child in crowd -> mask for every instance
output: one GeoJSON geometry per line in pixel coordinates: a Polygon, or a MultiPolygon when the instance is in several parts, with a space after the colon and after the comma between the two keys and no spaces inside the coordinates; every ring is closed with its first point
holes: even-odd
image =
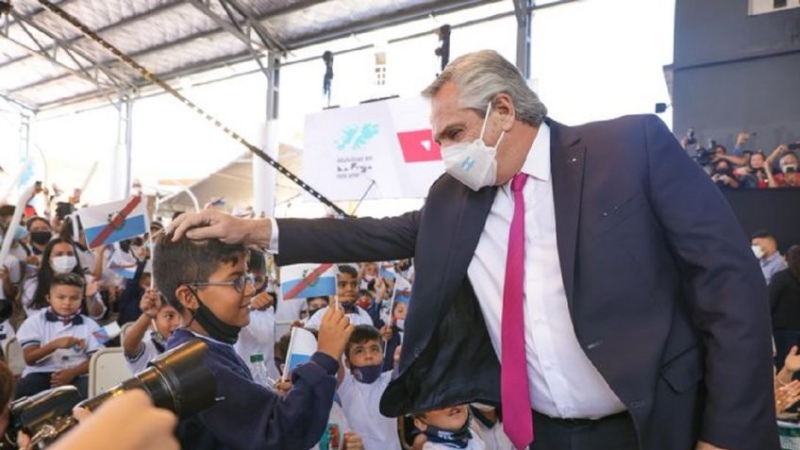
{"type": "Polygon", "coordinates": [[[380,398],[391,380],[392,371],[383,371],[383,345],[380,330],[370,325],[358,325],[350,338],[345,352],[346,360],[345,365],[349,368],[349,372],[345,372],[337,391],[346,417],[354,432],[361,436],[366,450],[392,450],[401,448],[397,432],[397,421],[393,418],[388,418],[380,414],[379,409],[380,398]]]}
{"type": "Polygon", "coordinates": [[[240,244],[227,244],[215,239],[203,240],[179,239],[173,243],[172,234],[157,238],[154,254],[154,274],[157,288],[182,315],[185,327],[176,329],[166,346],[170,349],[190,341],[201,340],[208,345],[203,362],[215,377],[218,401],[211,407],[181,420],[176,431],[182,448],[197,450],[212,449],[251,449],[260,448],[293,449],[309,448],[318,442],[327,424],[335,388],[338,362],[353,328],[340,310],[332,308],[320,321],[318,351],[312,355],[310,361],[293,370],[291,391],[282,398],[265,386],[255,383],[247,366],[232,348],[242,327],[248,325],[250,300],[255,292],[253,279],[247,272],[245,247],[240,244]]]}
{"type": "Polygon", "coordinates": [[[93,335],[99,328],[98,324],[81,312],[84,296],[84,281],[81,276],[71,273],[60,273],[52,276],[49,285],[49,292],[46,298],[50,306],[35,312],[27,318],[18,331],[17,336],[23,351],[24,358],[27,365],[17,386],[16,397],[30,396],[53,387],[71,384],[77,387],[83,397],[87,397],[89,357],[100,347],[93,335]]]}
{"type": "Polygon", "coordinates": [[[272,363],[274,354],[275,334],[275,324],[274,297],[266,291],[268,284],[264,254],[260,251],[249,249],[248,267],[255,280],[255,293],[250,302],[250,323],[242,329],[234,348],[239,356],[247,363],[250,370],[256,381],[266,385],[280,376],[272,363]]]}
{"type": "Polygon", "coordinates": [[[84,280],[86,304],[81,305],[82,313],[94,319],[98,319],[104,316],[106,308],[99,293],[99,284],[92,276],[86,275],[76,256],[75,249],[70,241],[60,238],[54,238],[47,243],[43,250],[42,261],[36,276],[25,281],[22,294],[22,304],[28,316],[32,316],[37,311],[48,307],[47,295],[50,290],[50,284],[53,277],[59,274],[75,274],[84,280]]]}
{"type": "Polygon", "coordinates": [[[122,345],[127,364],[134,374],[146,369],[148,363],[165,351],[167,341],[173,333],[181,324],[181,317],[176,309],[162,300],[160,294],[154,289],[147,289],[142,297],[140,307],[142,313],[138,319],[125,329],[122,339],[122,345]]]}
{"type": "Polygon", "coordinates": [[[427,441],[422,445],[422,450],[440,450],[449,449],[482,450],[486,449],[482,440],[470,430],[471,418],[470,410],[467,405],[457,405],[423,412],[414,415],[414,424],[424,435],[427,441]]]}
{"type": "Polygon", "coordinates": [[[386,343],[383,368],[386,370],[393,370],[393,357],[394,353],[402,344],[403,337],[404,333],[405,321],[407,313],[408,303],[404,301],[400,301],[396,300],[392,306],[389,322],[385,327],[389,328],[388,332],[382,329],[382,334],[386,343]]]}
{"type": "Polygon", "coordinates": [[[306,319],[311,317],[318,311],[323,308],[328,307],[331,299],[327,296],[319,296],[317,297],[311,297],[306,299],[306,305],[304,313],[306,317],[303,317],[301,313],[301,319],[306,318],[306,319]]]}
{"type": "MultiPolygon", "coordinates": [[[[343,264],[338,266],[337,281],[337,295],[338,303],[354,326],[361,325],[375,325],[370,315],[365,311],[357,306],[356,302],[359,283],[358,280],[358,271],[352,266],[343,264]]],[[[311,329],[319,329],[320,320],[328,309],[328,306],[320,309],[306,322],[305,327],[311,329]]]]}

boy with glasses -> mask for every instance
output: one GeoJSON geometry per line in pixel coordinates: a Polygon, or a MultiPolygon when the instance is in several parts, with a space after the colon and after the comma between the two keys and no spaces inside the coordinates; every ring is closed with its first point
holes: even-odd
{"type": "MultiPolygon", "coordinates": [[[[363,325],[368,325],[375,326],[372,318],[368,312],[357,306],[356,300],[359,287],[359,281],[357,269],[349,265],[343,264],[337,266],[337,300],[341,308],[354,326],[363,325]]],[[[320,308],[305,324],[305,328],[314,329],[319,329],[321,321],[329,307],[320,308]]]]}
{"type": "Polygon", "coordinates": [[[248,367],[234,351],[233,344],[237,341],[240,329],[249,323],[250,302],[255,290],[253,277],[247,273],[247,251],[242,244],[227,244],[215,239],[194,241],[184,238],[173,241],[173,235],[169,234],[158,237],[154,254],[154,275],[157,288],[182,315],[185,326],[177,329],[167,343],[169,349],[199,338],[208,345],[203,362],[215,376],[218,401],[214,406],[181,420],[175,432],[183,448],[202,449],[309,448],[318,441],[327,424],[334,393],[339,360],[353,328],[340,310],[333,309],[321,319],[318,350],[307,363],[295,369],[292,375],[293,388],[283,399],[265,386],[254,382],[248,367]]]}

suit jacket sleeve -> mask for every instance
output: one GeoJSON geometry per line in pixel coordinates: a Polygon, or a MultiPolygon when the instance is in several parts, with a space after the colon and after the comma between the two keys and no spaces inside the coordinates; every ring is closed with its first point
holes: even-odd
{"type": "Polygon", "coordinates": [[[422,212],[421,210],[394,217],[380,219],[368,218],[322,219],[278,219],[279,237],[277,262],[281,265],[309,262],[350,262],[385,261],[412,257],[414,253],[418,226],[422,212]]]}
{"type": "Polygon", "coordinates": [[[650,115],[645,124],[648,158],[648,186],[651,207],[663,227],[686,284],[688,307],[704,341],[707,398],[699,438],[723,448],[758,449],[775,440],[776,426],[774,409],[770,317],[767,291],[758,263],[749,247],[749,241],[721,193],[710,181],[705,173],[690,159],[661,121],[650,115]]]}

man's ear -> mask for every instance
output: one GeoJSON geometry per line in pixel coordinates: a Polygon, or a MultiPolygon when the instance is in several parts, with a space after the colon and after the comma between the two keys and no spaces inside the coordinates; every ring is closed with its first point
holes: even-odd
{"type": "Polygon", "coordinates": [[[193,311],[199,307],[197,298],[189,287],[185,285],[180,285],[175,292],[176,297],[184,308],[193,311]]]}
{"type": "Polygon", "coordinates": [[[500,121],[500,128],[507,133],[513,126],[516,118],[516,111],[514,103],[510,96],[505,93],[499,93],[494,97],[492,109],[498,113],[498,118],[500,121]]]}

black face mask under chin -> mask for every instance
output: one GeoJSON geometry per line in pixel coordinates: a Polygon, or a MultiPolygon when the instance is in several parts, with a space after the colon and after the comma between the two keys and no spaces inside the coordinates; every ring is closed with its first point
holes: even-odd
{"type": "Polygon", "coordinates": [[[195,290],[190,288],[191,291],[197,299],[199,307],[196,311],[192,311],[193,320],[195,320],[201,325],[211,338],[231,345],[235,344],[238,339],[241,327],[230,325],[218,319],[199,297],[195,290]]]}

